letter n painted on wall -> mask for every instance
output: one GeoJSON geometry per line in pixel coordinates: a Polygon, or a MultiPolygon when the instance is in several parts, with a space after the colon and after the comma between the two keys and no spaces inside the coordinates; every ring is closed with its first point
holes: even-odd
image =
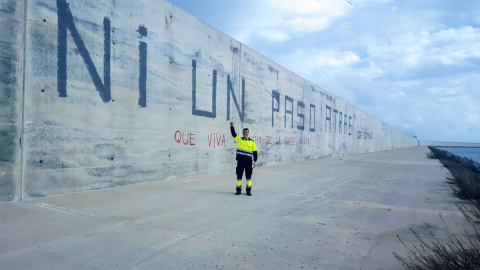
{"type": "Polygon", "coordinates": [[[103,83],[90,56],[90,54],[76,27],[72,13],[66,0],[57,0],[58,32],[58,50],[57,54],[58,58],[57,73],[57,87],[60,97],[67,97],[67,30],[69,30],[75,44],[80,54],[83,59],[90,74],[92,80],[103,102],[107,102],[111,100],[110,59],[110,20],[105,17],[103,22],[104,28],[104,74],[103,83]]]}
{"type": "Polygon", "coordinates": [[[232,82],[231,83],[230,75],[227,75],[227,120],[230,120],[230,95],[232,95],[233,100],[239,114],[241,122],[244,122],[245,108],[245,79],[242,78],[242,91],[241,96],[242,100],[241,101],[241,110],[239,104],[235,95],[232,82]]]}

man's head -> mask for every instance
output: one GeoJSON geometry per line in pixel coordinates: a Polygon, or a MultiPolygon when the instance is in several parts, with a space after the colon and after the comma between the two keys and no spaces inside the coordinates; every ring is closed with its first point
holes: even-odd
{"type": "Polygon", "coordinates": [[[248,138],[249,134],[249,129],[248,128],[244,128],[243,131],[243,136],[246,138],[248,138]]]}

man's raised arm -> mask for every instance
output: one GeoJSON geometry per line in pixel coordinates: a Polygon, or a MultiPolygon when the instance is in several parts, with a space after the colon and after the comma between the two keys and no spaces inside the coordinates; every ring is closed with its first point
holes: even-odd
{"type": "Polygon", "coordinates": [[[230,126],[231,134],[234,138],[238,136],[237,135],[236,133],[233,124],[234,126],[233,122],[230,122],[230,126]]]}

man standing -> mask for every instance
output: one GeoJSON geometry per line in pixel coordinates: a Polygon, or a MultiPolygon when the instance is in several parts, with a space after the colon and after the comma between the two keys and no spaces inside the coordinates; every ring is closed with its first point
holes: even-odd
{"type": "Polygon", "coordinates": [[[236,195],[240,195],[242,188],[242,181],[243,173],[245,170],[246,178],[246,194],[251,197],[251,190],[252,186],[251,177],[253,169],[256,165],[257,157],[257,150],[255,142],[249,138],[249,132],[248,128],[243,128],[243,139],[235,133],[234,125],[233,122],[230,122],[230,127],[231,133],[235,140],[237,144],[237,148],[236,157],[237,163],[236,172],[237,176],[236,191],[236,195]],[[252,158],[253,160],[253,167],[252,164],[252,158]]]}

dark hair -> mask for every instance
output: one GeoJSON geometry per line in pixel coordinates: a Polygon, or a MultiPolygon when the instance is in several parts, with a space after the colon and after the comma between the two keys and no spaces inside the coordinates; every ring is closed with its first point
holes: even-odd
{"type": "Polygon", "coordinates": [[[243,131],[249,131],[249,129],[248,128],[244,128],[243,131]]]}

